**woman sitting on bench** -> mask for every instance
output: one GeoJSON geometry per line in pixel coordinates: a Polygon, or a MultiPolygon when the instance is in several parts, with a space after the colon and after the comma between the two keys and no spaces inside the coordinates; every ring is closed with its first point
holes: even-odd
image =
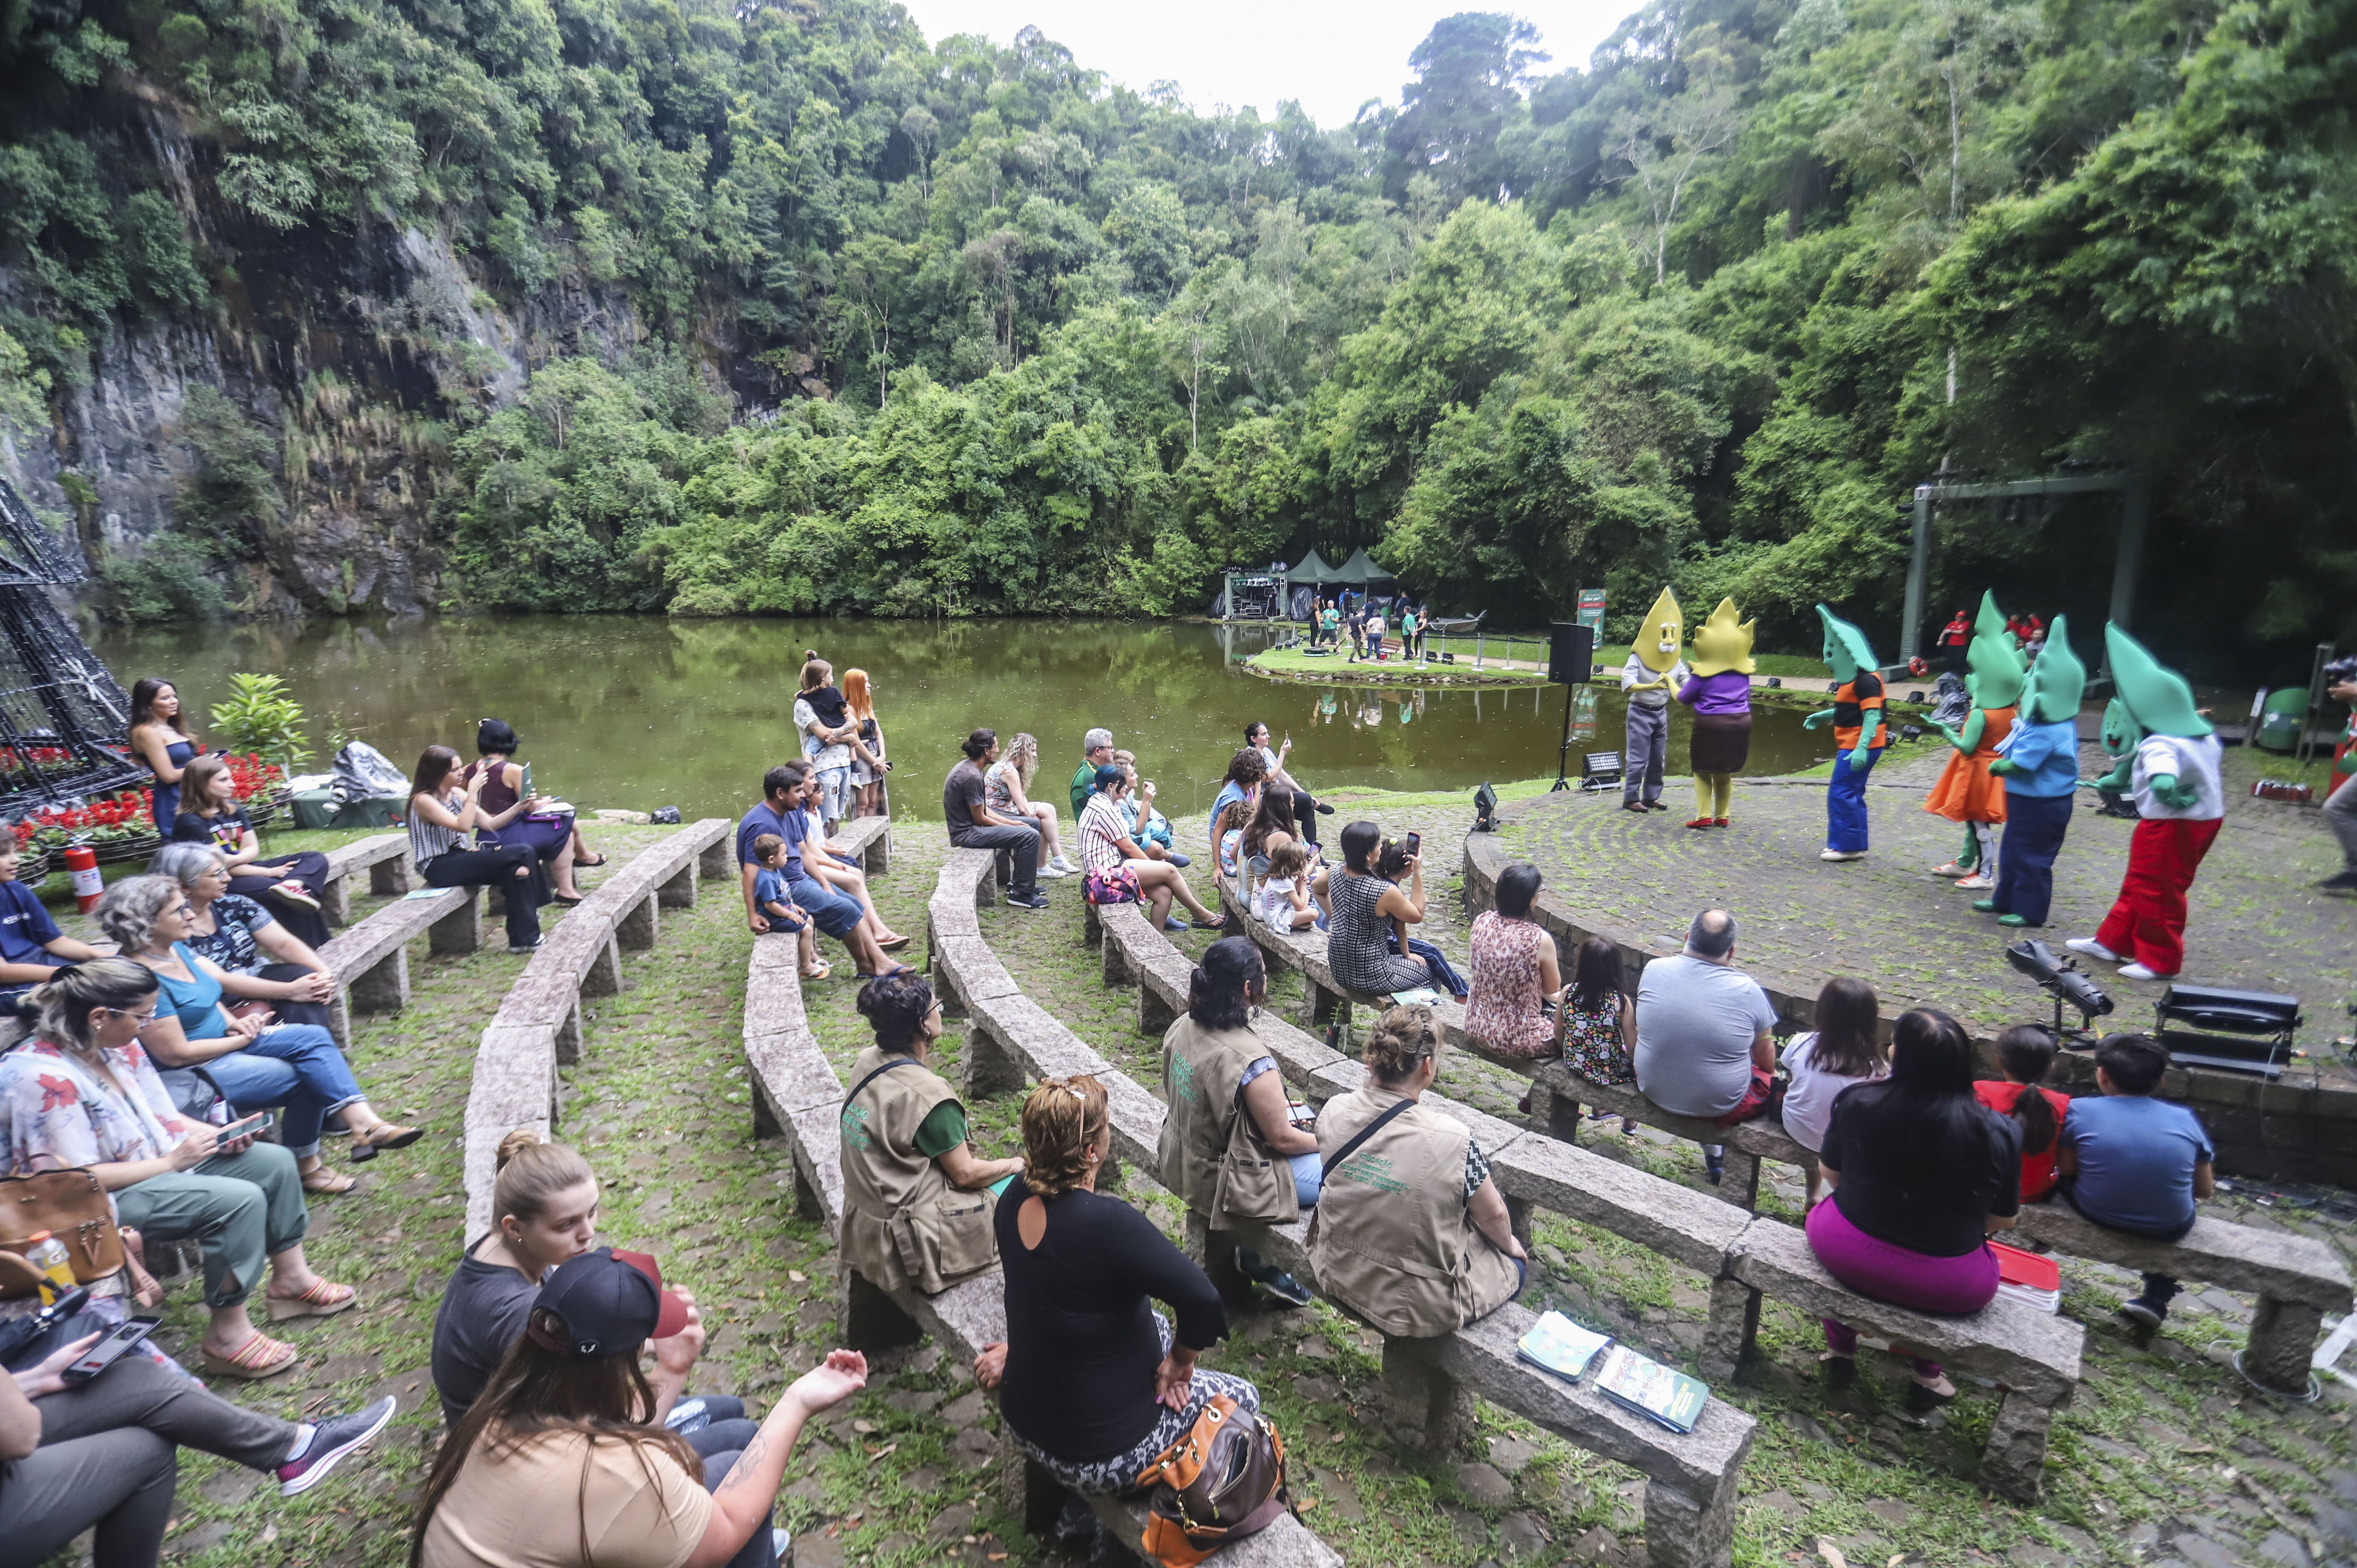
{"type": "Polygon", "coordinates": [[[996,1195],[1024,1165],[1023,1159],[979,1159],[969,1144],[967,1117],[952,1086],[926,1066],[931,1048],[943,1032],[942,1005],[924,978],[906,971],[869,980],[858,992],[856,1006],[874,1030],[875,1042],[856,1058],[841,1118],[842,1170],[845,1193],[841,1251],[870,1283],[888,1292],[909,1284],[930,1294],[997,1265],[993,1219],[996,1195]]]}
{"type": "MultiPolygon", "coordinates": [[[[1920,1007],[1903,1014],[1895,1026],[1889,1078],[1852,1084],[1836,1097],[1819,1155],[1829,1197],[1810,1210],[1804,1228],[1812,1249],[1834,1277],[1864,1294],[1920,1312],[1960,1316],[1978,1311],[1996,1297],[2000,1273],[1986,1235],[2015,1226],[2019,1204],[2020,1133],[2016,1124],[1988,1110],[1974,1095],[1974,1049],[1962,1026],[1943,1012],[1920,1007]]],[[[1828,1381],[1838,1386],[1855,1380],[1857,1331],[1829,1317],[1822,1320],[1828,1348],[1823,1358],[1828,1381]]],[[[1918,1358],[1909,1403],[1920,1410],[1953,1399],[1956,1391],[1937,1361],[1918,1358]]]]}
{"type": "Polygon", "coordinates": [[[537,911],[554,897],[540,852],[525,844],[479,844],[469,840],[479,828],[499,828],[536,806],[537,797],[516,800],[504,813],[487,812],[481,798],[491,775],[479,771],[461,783],[452,777],[461,769],[456,751],[436,744],[425,748],[413,776],[406,820],[413,864],[427,886],[498,886],[503,893],[510,952],[534,950],[543,940],[537,911]]]}
{"type": "Polygon", "coordinates": [[[1421,1338],[1447,1334],[1492,1312],[1518,1295],[1527,1274],[1527,1257],[1483,1155],[1465,1124],[1421,1105],[1421,1097],[1437,1078],[1441,1033],[1428,1007],[1391,1007],[1377,1020],[1363,1054],[1372,1079],[1360,1089],[1327,1103],[1318,1119],[1318,1138],[1326,1175],[1308,1244],[1322,1292],[1386,1334],[1421,1338]]]}

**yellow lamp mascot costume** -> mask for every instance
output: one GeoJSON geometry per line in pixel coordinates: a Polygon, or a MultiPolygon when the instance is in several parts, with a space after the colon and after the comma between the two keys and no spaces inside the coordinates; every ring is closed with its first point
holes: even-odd
{"type": "Polygon", "coordinates": [[[1749,677],[1757,669],[1751,655],[1757,622],[1738,622],[1739,611],[1731,597],[1724,598],[1693,634],[1692,677],[1676,694],[1695,714],[1689,749],[1696,795],[1696,814],[1686,826],[1696,830],[1728,826],[1732,779],[1746,766],[1752,723],[1749,677]]]}
{"type": "Polygon", "coordinates": [[[1639,628],[1619,681],[1628,701],[1624,724],[1624,811],[1638,811],[1669,810],[1661,801],[1666,757],[1669,701],[1691,673],[1680,653],[1684,634],[1681,612],[1673,593],[1665,586],[1639,628]]]}

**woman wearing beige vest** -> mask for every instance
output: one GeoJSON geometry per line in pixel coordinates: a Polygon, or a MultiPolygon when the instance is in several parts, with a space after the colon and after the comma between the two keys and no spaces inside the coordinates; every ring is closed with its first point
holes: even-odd
{"type": "Polygon", "coordinates": [[[950,1084],[922,1064],[942,1028],[941,1006],[927,982],[909,971],[870,980],[858,993],[857,1006],[875,1032],[876,1042],[855,1061],[840,1125],[845,1204],[841,1251],[865,1279],[887,1291],[909,1284],[930,1294],[995,1266],[998,1260],[992,1225],[995,1185],[1023,1169],[1023,1159],[978,1159],[968,1145],[965,1114],[950,1084]]]}
{"type": "Polygon", "coordinates": [[[1484,1157],[1465,1125],[1419,1104],[1437,1076],[1440,1033],[1427,1007],[1393,1007],[1379,1018],[1363,1054],[1371,1079],[1357,1091],[1328,1102],[1318,1120],[1318,1139],[1328,1172],[1308,1245],[1321,1292],[1387,1334],[1423,1338],[1447,1334],[1491,1312],[1518,1294],[1528,1265],[1484,1157]]]}
{"type": "MultiPolygon", "coordinates": [[[[1265,965],[1255,942],[1240,935],[1212,943],[1191,975],[1189,1011],[1171,1025],[1163,1040],[1164,1096],[1168,1108],[1157,1147],[1157,1180],[1220,1231],[1243,1225],[1290,1223],[1318,1200],[1322,1167],[1316,1135],[1293,1122],[1286,1087],[1274,1059],[1249,1025],[1253,1009],[1265,994],[1265,965]]],[[[1286,1273],[1265,1265],[1252,1248],[1237,1248],[1238,1270],[1291,1305],[1308,1305],[1310,1294],[1286,1273]]]]}

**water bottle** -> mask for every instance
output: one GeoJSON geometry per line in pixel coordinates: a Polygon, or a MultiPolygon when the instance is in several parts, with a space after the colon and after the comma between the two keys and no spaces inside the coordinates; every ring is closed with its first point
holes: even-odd
{"type": "Polygon", "coordinates": [[[49,1279],[57,1295],[75,1289],[76,1282],[70,1264],[70,1255],[67,1248],[48,1231],[36,1232],[29,1240],[23,1256],[49,1279]]]}

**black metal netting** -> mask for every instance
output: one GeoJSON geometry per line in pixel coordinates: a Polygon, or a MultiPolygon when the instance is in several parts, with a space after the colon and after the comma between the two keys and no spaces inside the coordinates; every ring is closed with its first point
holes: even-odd
{"type": "Polygon", "coordinates": [[[49,534],[13,487],[0,478],[0,817],[16,817],[38,805],[101,794],[146,781],[148,771],[127,753],[128,695],[48,596],[47,585],[81,581],[80,565],[49,534]]]}

